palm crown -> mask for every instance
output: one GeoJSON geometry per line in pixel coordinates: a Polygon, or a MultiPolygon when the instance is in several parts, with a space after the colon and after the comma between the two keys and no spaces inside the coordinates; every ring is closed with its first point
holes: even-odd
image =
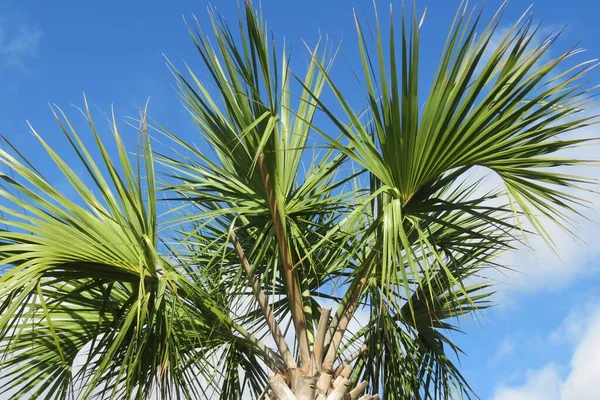
{"type": "Polygon", "coordinates": [[[535,45],[531,19],[523,18],[496,44],[498,15],[476,36],[479,15],[461,8],[454,21],[427,97],[419,99],[419,37],[422,19],[402,13],[400,30],[390,21],[388,44],[377,19],[374,49],[368,47],[361,24],[356,22],[367,100],[366,110],[355,111],[329,71],[333,58],[323,42],[310,50],[310,62],[303,76],[290,72],[288,51],[280,55],[261,16],[247,1],[235,35],[221,18],[211,13],[214,42],[197,27],[189,29],[210,78],[202,82],[189,67],[182,71],[171,65],[184,101],[206,145],[197,147],[161,126],[154,127],[174,143],[169,151],[153,153],[144,110],[140,119],[141,151],[134,162],[122,142],[116,122],[112,126],[119,159],[110,156],[86,106],[84,112],[101,158],[95,159],[62,111],[56,110],[57,120],[88,176],[82,178],[36,134],[79,198],[67,198],[15,149],[0,152],[0,160],[12,173],[4,174],[0,257],[7,268],[0,278],[0,364],[3,390],[16,398],[233,398],[269,396],[273,399],[371,399],[379,395],[388,399],[471,397],[472,391],[452,360],[461,352],[448,333],[458,329],[455,318],[487,307],[492,289],[478,277],[485,268],[500,267],[495,258],[531,230],[551,240],[544,227],[546,220],[566,226],[582,202],[575,193],[590,181],[556,170],[583,162],[554,154],[584,141],[564,138],[563,134],[595,122],[584,112],[591,90],[580,80],[588,70],[587,62],[566,69],[559,67],[576,49],[549,60],[546,52],[554,38],[535,45]],[[464,179],[474,166],[485,167],[501,177],[505,190],[484,191],[477,180],[464,179]],[[173,217],[157,225],[157,193],[166,192],[173,217]],[[328,87],[338,104],[328,104],[321,95],[328,87]],[[166,173],[160,185],[155,181],[155,165],[166,173]],[[363,321],[357,329],[351,323],[358,311],[363,321]]]}

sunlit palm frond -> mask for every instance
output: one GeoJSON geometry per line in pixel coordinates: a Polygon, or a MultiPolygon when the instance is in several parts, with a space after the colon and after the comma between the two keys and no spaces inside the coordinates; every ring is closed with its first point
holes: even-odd
{"type": "MultiPolygon", "coordinates": [[[[66,161],[35,134],[79,197],[69,196],[52,184],[26,160],[21,161],[3,150],[0,159],[15,177],[3,175],[2,197],[11,203],[2,205],[3,223],[10,228],[1,232],[3,265],[13,265],[0,278],[0,340],[5,391],[18,391],[15,397],[56,398],[86,398],[90,396],[129,398],[135,395],[145,397],[157,392],[170,397],[196,398],[188,391],[210,386],[203,377],[206,364],[190,370],[185,365],[222,346],[236,345],[256,353],[251,337],[243,330],[231,320],[226,306],[211,298],[210,288],[195,285],[180,273],[181,261],[171,262],[159,253],[157,244],[156,201],[152,152],[143,119],[140,131],[143,147],[136,166],[130,161],[115,123],[111,123],[120,164],[115,163],[97,132],[86,105],[85,114],[96,141],[100,164],[67,119],[57,119],[88,176],[80,177],[66,161]]],[[[278,357],[274,356],[271,361],[277,363],[278,357]]]]}

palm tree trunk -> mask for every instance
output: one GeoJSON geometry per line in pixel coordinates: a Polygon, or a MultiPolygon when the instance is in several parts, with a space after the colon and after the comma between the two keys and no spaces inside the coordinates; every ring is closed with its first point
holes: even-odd
{"type": "Polygon", "coordinates": [[[302,368],[289,368],[283,372],[277,373],[268,381],[271,394],[271,400],[376,400],[380,397],[376,395],[363,394],[368,386],[368,382],[364,381],[353,387],[350,378],[352,371],[351,364],[367,350],[367,346],[363,345],[351,354],[334,369],[333,362],[335,357],[330,354],[337,354],[337,347],[333,352],[331,348],[334,344],[326,345],[326,333],[331,324],[329,320],[331,309],[325,307],[321,313],[320,320],[316,330],[314,346],[310,354],[310,363],[302,368]]]}
{"type": "Polygon", "coordinates": [[[347,366],[339,375],[335,376],[325,372],[312,376],[300,375],[299,370],[287,376],[278,373],[269,380],[270,396],[270,400],[378,400],[380,396],[376,395],[363,394],[368,385],[366,381],[361,382],[352,389],[349,378],[352,369],[347,366]]]}

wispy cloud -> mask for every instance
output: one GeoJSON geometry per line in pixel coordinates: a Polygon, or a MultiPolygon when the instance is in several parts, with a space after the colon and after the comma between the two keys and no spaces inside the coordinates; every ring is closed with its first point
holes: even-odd
{"type": "Polygon", "coordinates": [[[513,354],[516,348],[514,338],[506,336],[503,340],[498,348],[498,349],[494,355],[490,357],[488,361],[491,366],[497,363],[501,360],[510,355],[513,354]]]}
{"type": "Polygon", "coordinates": [[[600,312],[596,311],[592,316],[576,310],[570,314],[550,337],[551,342],[554,336],[568,334],[571,339],[579,338],[575,343],[570,362],[564,366],[552,361],[539,369],[530,370],[526,373],[524,382],[519,385],[497,387],[493,400],[587,400],[598,399],[597,384],[600,379],[600,312]],[[564,326],[574,324],[581,328],[574,332],[567,331],[564,326]]]}
{"type": "Polygon", "coordinates": [[[0,17],[0,67],[15,69],[21,72],[29,72],[29,68],[27,64],[28,60],[38,55],[41,39],[43,35],[41,29],[36,26],[28,24],[12,24],[5,18],[0,17]]]}
{"type": "Polygon", "coordinates": [[[579,343],[586,332],[594,317],[596,317],[598,313],[598,297],[593,296],[581,305],[581,303],[568,314],[559,326],[548,335],[548,340],[550,344],[563,345],[575,345],[579,343]]]}

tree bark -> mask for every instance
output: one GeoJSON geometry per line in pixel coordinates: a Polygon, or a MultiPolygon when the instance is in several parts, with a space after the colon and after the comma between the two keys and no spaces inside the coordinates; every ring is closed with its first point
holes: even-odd
{"type": "Polygon", "coordinates": [[[295,330],[296,338],[298,343],[301,367],[306,371],[310,364],[310,350],[307,331],[307,326],[299,286],[293,269],[292,258],[285,235],[283,223],[277,201],[270,174],[263,154],[261,153],[258,158],[258,164],[266,193],[268,204],[273,221],[277,241],[283,267],[282,275],[288,292],[288,297],[290,304],[290,309],[295,330]]]}
{"type": "Polygon", "coordinates": [[[276,400],[298,400],[298,399],[291,390],[285,381],[282,375],[278,374],[269,380],[269,385],[274,396],[276,400]]]}
{"type": "Polygon", "coordinates": [[[281,355],[287,368],[292,369],[297,367],[296,362],[278,325],[272,311],[267,297],[262,290],[258,281],[253,274],[251,266],[245,255],[245,253],[232,228],[230,231],[230,240],[248,277],[249,283],[255,297],[260,307],[270,332],[281,355]]]}
{"type": "Polygon", "coordinates": [[[359,383],[354,387],[351,386],[351,382],[348,378],[351,374],[348,368],[344,368],[344,373],[333,379],[332,375],[325,372],[311,376],[302,375],[299,369],[287,376],[280,374],[273,376],[269,381],[270,395],[272,400],[375,400],[380,399],[378,395],[363,394],[368,386],[368,382],[364,381],[359,383]]]}

